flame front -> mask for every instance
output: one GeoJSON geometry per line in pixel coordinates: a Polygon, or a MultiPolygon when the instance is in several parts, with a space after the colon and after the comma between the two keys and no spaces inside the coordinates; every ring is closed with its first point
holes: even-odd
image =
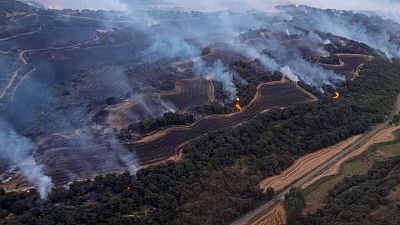
{"type": "Polygon", "coordinates": [[[240,104],[240,99],[238,98],[236,98],[236,101],[234,106],[235,110],[240,111],[242,111],[242,108],[240,104]]]}
{"type": "Polygon", "coordinates": [[[333,99],[339,99],[340,95],[341,94],[337,91],[335,91],[333,97],[333,99]]]}
{"type": "Polygon", "coordinates": [[[63,8],[63,7],[60,1],[58,0],[45,0],[44,2],[45,6],[49,9],[58,9],[58,10],[63,8]]]}

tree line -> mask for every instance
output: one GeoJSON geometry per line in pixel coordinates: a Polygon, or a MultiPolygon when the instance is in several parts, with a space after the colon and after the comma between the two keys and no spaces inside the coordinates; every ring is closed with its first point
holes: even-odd
{"type": "Polygon", "coordinates": [[[400,204],[397,200],[397,206],[389,206],[387,196],[394,187],[400,184],[400,157],[376,162],[366,175],[357,175],[349,178],[345,178],[342,182],[337,184],[334,189],[329,192],[326,201],[326,206],[318,211],[317,213],[300,218],[293,224],[300,225],[318,225],[322,224],[327,225],[341,224],[364,225],[393,225],[400,224],[400,204]],[[379,211],[380,207],[383,210],[379,211]]]}

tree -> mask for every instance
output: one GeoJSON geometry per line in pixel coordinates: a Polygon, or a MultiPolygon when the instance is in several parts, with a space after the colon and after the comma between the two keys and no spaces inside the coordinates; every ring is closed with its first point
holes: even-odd
{"type": "Polygon", "coordinates": [[[288,194],[285,195],[284,200],[284,206],[287,222],[288,225],[294,224],[295,220],[301,212],[305,205],[305,199],[302,190],[296,187],[295,187],[290,190],[288,194]]]}
{"type": "Polygon", "coordinates": [[[266,191],[266,195],[268,199],[272,199],[275,193],[274,190],[274,188],[270,187],[268,187],[266,191]]]}

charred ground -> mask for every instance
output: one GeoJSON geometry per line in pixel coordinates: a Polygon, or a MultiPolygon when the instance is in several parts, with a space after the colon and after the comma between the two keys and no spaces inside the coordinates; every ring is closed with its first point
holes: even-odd
{"type": "MultiPolygon", "coordinates": [[[[8,121],[19,134],[32,140],[37,147],[33,149],[33,154],[57,186],[46,203],[38,199],[34,189],[19,193],[0,193],[1,219],[4,224],[76,223],[87,224],[205,224],[226,224],[271,197],[272,193],[264,194],[258,187],[260,180],[278,173],[288,167],[299,157],[363,132],[372,125],[383,120],[399,90],[399,62],[395,60],[391,64],[382,57],[385,53],[362,43],[299,23],[287,25],[287,30],[275,30],[266,24],[282,24],[273,18],[256,15],[228,15],[237,22],[249,17],[257,17],[267,28],[248,31],[248,27],[239,27],[240,35],[230,39],[230,44],[217,42],[224,33],[217,22],[211,28],[207,22],[219,21],[220,13],[150,11],[160,22],[146,27],[117,12],[58,10],[40,10],[7,0],[5,4],[6,12],[19,12],[5,15],[6,21],[1,32],[0,45],[1,70],[5,72],[1,80],[1,117],[8,121]],[[91,180],[73,182],[67,190],[60,186],[77,179],[93,178],[97,175],[125,171],[131,166],[151,164],[159,161],[164,164],[140,170],[135,176],[127,174],[99,176],[91,180]],[[178,28],[187,24],[200,29],[201,37],[185,36],[174,39],[182,30],[178,28]],[[176,153],[181,147],[184,153],[180,161],[165,163],[165,159],[176,153]],[[236,113],[233,106],[239,97],[242,111],[236,113]],[[143,129],[144,121],[155,121],[156,125],[143,129]],[[341,99],[333,100],[330,94],[335,91],[340,92],[341,99]],[[165,113],[174,113],[175,119],[162,118],[165,113]],[[165,33],[174,38],[164,40],[165,33]]],[[[326,11],[303,8],[299,11],[289,7],[285,11],[300,19],[326,11]]],[[[21,190],[27,183],[20,182],[18,172],[8,171],[2,179],[17,178],[15,189],[21,190]]],[[[374,27],[377,22],[349,12],[345,16],[374,27]]],[[[338,13],[327,11],[330,16],[337,17],[338,13]]],[[[397,33],[391,33],[393,40],[397,40],[397,33]]]]}

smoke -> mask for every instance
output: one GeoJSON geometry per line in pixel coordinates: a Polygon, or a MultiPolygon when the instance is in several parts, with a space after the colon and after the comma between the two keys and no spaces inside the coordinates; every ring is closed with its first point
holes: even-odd
{"type": "MultiPolygon", "coordinates": [[[[153,45],[149,48],[146,55],[155,56],[158,60],[158,58],[177,59],[183,59],[195,56],[200,54],[199,49],[189,43],[178,36],[159,35],[158,34],[154,41],[153,45]]],[[[157,60],[154,57],[153,60],[157,60]]]]}
{"type": "MultiPolygon", "coordinates": [[[[385,53],[388,57],[399,56],[399,47],[392,42],[393,33],[381,23],[377,26],[371,26],[369,17],[355,17],[352,12],[311,10],[308,14],[297,15],[290,12],[281,12],[275,9],[276,5],[303,4],[321,8],[333,8],[347,10],[364,10],[363,13],[372,12],[385,18],[390,18],[395,21],[399,14],[399,1],[347,0],[330,1],[320,0],[207,0],[201,1],[185,0],[36,0],[50,8],[96,9],[113,10],[129,10],[130,15],[124,14],[124,19],[131,17],[133,27],[144,34],[141,39],[146,39],[146,45],[140,46],[144,50],[137,54],[139,62],[132,62],[132,66],[144,65],[145,71],[160,61],[164,66],[169,62],[197,57],[192,68],[193,72],[207,79],[221,83],[230,101],[236,97],[235,76],[220,59],[209,64],[199,57],[203,48],[218,43],[223,43],[246,57],[259,60],[265,68],[271,71],[279,71],[295,82],[301,80],[308,84],[319,88],[325,85],[334,85],[345,78],[304,59],[303,52],[309,52],[319,55],[327,54],[320,48],[331,41],[321,39],[318,35],[312,32],[305,34],[296,27],[312,31],[327,32],[365,43],[385,53]],[[286,35],[300,35],[294,44],[282,41],[277,37],[257,36],[258,41],[239,43],[234,41],[241,33],[264,28],[271,32],[280,32],[286,35]]],[[[105,97],[126,96],[125,90],[135,92],[139,84],[127,81],[125,70],[113,69],[104,73],[107,77],[98,76],[94,79],[78,80],[80,84],[65,93],[73,93],[64,99],[55,97],[41,84],[28,83],[25,97],[29,100],[19,99],[19,108],[14,105],[7,109],[12,115],[14,126],[18,131],[16,123],[27,124],[26,120],[37,117],[40,112],[48,112],[46,125],[41,124],[34,126],[37,130],[32,132],[42,129],[44,134],[59,133],[70,135],[75,129],[86,130],[88,134],[84,140],[74,136],[71,142],[82,141],[76,145],[83,148],[97,144],[102,137],[95,132],[87,121],[86,115],[96,111],[105,97]],[[73,103],[62,105],[69,109],[61,111],[53,107],[68,99],[73,103]],[[46,95],[43,101],[39,101],[42,97],[33,95],[46,95]],[[102,85],[111,86],[102,89],[102,85]]],[[[11,128],[4,128],[1,132],[0,140],[13,148],[0,149],[1,153],[11,164],[20,168],[24,174],[38,189],[44,199],[51,188],[51,179],[43,175],[43,166],[36,163],[30,152],[33,146],[29,139],[18,136],[11,128]],[[18,157],[11,157],[14,150],[18,157]]],[[[132,100],[138,103],[141,112],[136,114],[159,118],[165,112],[177,110],[172,103],[164,101],[160,98],[144,99],[142,95],[133,95],[132,100]]],[[[121,159],[132,173],[136,172],[136,157],[119,145],[117,141],[111,140],[112,149],[118,156],[108,160],[109,168],[113,167],[121,159]]],[[[75,163],[96,172],[95,165],[91,164],[91,156],[96,154],[95,150],[90,149],[87,158],[78,159],[75,163]]],[[[58,77],[53,74],[60,71],[48,72],[49,77],[58,77]]],[[[143,74],[133,74],[132,77],[139,77],[143,74]]],[[[120,26],[114,24],[108,26],[120,26]]]]}
{"type": "Polygon", "coordinates": [[[196,61],[195,62],[192,69],[194,73],[202,75],[206,80],[212,80],[221,83],[224,91],[225,91],[228,96],[229,101],[233,101],[235,98],[237,93],[236,92],[236,88],[234,82],[233,74],[226,68],[220,60],[218,60],[211,65],[206,64],[202,59],[200,59],[196,61]]]}
{"type": "Polygon", "coordinates": [[[242,11],[254,9],[264,11],[272,10],[279,5],[289,5],[294,4],[301,5],[305,5],[317,8],[326,9],[332,9],[349,10],[360,11],[364,10],[373,11],[390,12],[399,14],[400,1],[396,0],[382,0],[378,1],[374,0],[338,0],[334,1],[318,0],[267,0],[269,1],[261,0],[206,0],[202,1],[188,0],[154,0],[150,1],[140,0],[121,0],[121,2],[125,3],[135,8],[139,6],[155,7],[167,9],[184,9],[189,11],[192,10],[207,12],[211,11],[232,10],[242,11]]]}
{"type": "Polygon", "coordinates": [[[324,9],[332,9],[349,10],[360,11],[364,10],[388,12],[399,13],[400,5],[400,1],[396,0],[378,0],[380,1],[372,0],[337,0],[333,1],[319,0],[293,0],[292,3],[297,4],[307,5],[312,7],[324,9]]]}
{"type": "Polygon", "coordinates": [[[57,8],[88,9],[117,10],[127,10],[128,8],[136,10],[146,8],[178,9],[193,10],[206,12],[213,11],[232,10],[241,11],[253,9],[260,10],[272,10],[275,6],[280,5],[299,4],[324,9],[335,9],[361,11],[369,11],[380,12],[381,15],[394,18],[399,18],[400,1],[396,0],[338,0],[334,1],[318,0],[240,0],[206,0],[202,1],[188,0],[35,0],[48,8],[50,8],[57,6],[57,8]]]}
{"type": "Polygon", "coordinates": [[[137,118],[135,119],[139,121],[147,117],[156,118],[157,118],[163,115],[168,112],[176,112],[177,110],[173,103],[172,102],[163,100],[160,95],[154,96],[138,95],[134,95],[136,96],[133,96],[132,101],[138,104],[137,110],[141,112],[136,113],[144,117],[142,118],[137,118]]]}
{"type": "Polygon", "coordinates": [[[302,28],[312,30],[317,30],[323,32],[329,33],[366,44],[384,53],[388,58],[399,57],[400,55],[399,48],[400,50],[399,42],[394,41],[398,38],[399,25],[391,24],[381,19],[374,17],[369,17],[362,14],[345,11],[328,10],[328,11],[308,8],[304,8],[304,13],[299,15],[299,12],[295,10],[285,10],[293,16],[291,23],[302,28]],[[382,22],[387,25],[382,26],[382,22]]]}
{"type": "Polygon", "coordinates": [[[112,149],[114,153],[116,153],[118,159],[121,160],[126,167],[127,171],[132,175],[136,174],[138,167],[139,164],[137,160],[136,154],[128,151],[122,144],[120,144],[115,136],[114,135],[111,139],[111,149],[112,149]]]}
{"type": "MultiPolygon", "coordinates": [[[[80,9],[103,10],[114,10],[123,11],[127,10],[127,6],[119,1],[120,0],[33,0],[48,9],[80,9]]],[[[30,2],[27,0],[21,0],[24,1],[30,2]]]]}
{"type": "Polygon", "coordinates": [[[292,70],[289,66],[285,66],[281,68],[280,71],[282,73],[286,76],[291,80],[295,82],[298,82],[299,80],[298,76],[295,75],[292,70]]]}
{"type": "Polygon", "coordinates": [[[335,74],[334,72],[325,70],[316,63],[312,63],[304,59],[302,53],[315,55],[325,55],[326,53],[320,50],[330,40],[323,40],[316,34],[312,32],[300,39],[287,41],[288,40],[279,40],[279,36],[269,35],[267,39],[265,33],[260,31],[251,41],[248,40],[242,36],[244,44],[240,48],[240,50],[246,57],[259,60],[262,65],[269,71],[279,71],[292,81],[297,82],[301,80],[308,84],[318,88],[320,88],[325,85],[333,86],[337,83],[344,80],[346,77],[335,74]]]}
{"type": "Polygon", "coordinates": [[[34,147],[31,141],[27,138],[19,136],[15,131],[4,122],[0,120],[0,158],[8,163],[12,167],[17,167],[30,183],[32,183],[39,192],[42,199],[46,199],[51,190],[53,186],[51,178],[44,174],[44,169],[43,165],[37,164],[33,157],[31,152],[34,147]]]}

